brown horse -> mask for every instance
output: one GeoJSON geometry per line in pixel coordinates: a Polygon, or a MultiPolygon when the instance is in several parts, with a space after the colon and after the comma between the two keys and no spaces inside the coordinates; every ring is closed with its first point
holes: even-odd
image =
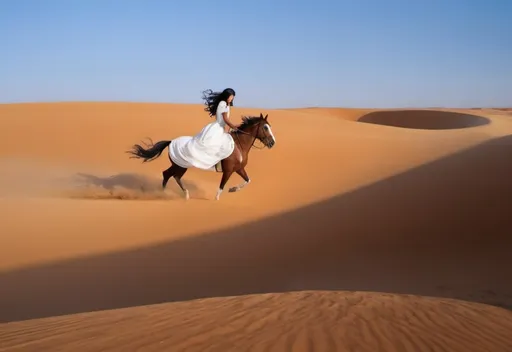
{"type": "MultiPolygon", "coordinates": [[[[243,178],[244,183],[229,189],[229,192],[237,192],[250,183],[250,179],[245,169],[248,162],[249,152],[257,139],[270,149],[275,145],[276,141],[268,121],[268,114],[264,117],[260,112],[260,116],[242,117],[243,122],[239,125],[235,131],[231,131],[230,133],[235,143],[235,147],[232,153],[226,158],[221,160],[222,176],[216,198],[218,201],[225,185],[233,173],[235,172],[243,178]]],[[[136,158],[143,159],[143,162],[151,161],[159,157],[164,150],[172,143],[172,140],[163,140],[153,144],[148,145],[146,149],[136,143],[128,153],[132,154],[131,158],[136,158]]],[[[184,193],[186,199],[189,199],[189,193],[180,180],[184,176],[188,169],[180,166],[173,162],[172,158],[169,156],[171,166],[162,173],[163,175],[162,187],[165,188],[169,179],[173,177],[184,193]]]]}

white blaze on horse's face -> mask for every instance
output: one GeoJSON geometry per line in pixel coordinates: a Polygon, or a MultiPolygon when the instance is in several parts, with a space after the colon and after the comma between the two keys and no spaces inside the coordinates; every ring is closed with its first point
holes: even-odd
{"type": "Polygon", "coordinates": [[[271,128],[269,124],[265,124],[264,127],[265,132],[267,133],[271,140],[270,145],[269,143],[269,148],[272,148],[276,142],[276,140],[271,128]]]}

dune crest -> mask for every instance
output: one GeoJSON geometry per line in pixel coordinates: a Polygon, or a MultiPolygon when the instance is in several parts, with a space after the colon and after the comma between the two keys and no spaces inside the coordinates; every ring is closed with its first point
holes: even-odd
{"type": "Polygon", "coordinates": [[[453,300],[366,292],[343,292],[306,291],[278,294],[267,294],[216,298],[76,315],[0,325],[0,339],[3,352],[18,351],[129,351],[133,350],[184,351],[350,351],[447,351],[454,352],[483,351],[504,352],[512,350],[512,313],[503,309],[453,300]]]}

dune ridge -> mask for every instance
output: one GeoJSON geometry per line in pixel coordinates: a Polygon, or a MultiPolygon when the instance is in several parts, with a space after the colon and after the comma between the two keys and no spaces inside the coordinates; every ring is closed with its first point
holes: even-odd
{"type": "MultiPolygon", "coordinates": [[[[169,165],[165,157],[146,165],[129,160],[122,151],[147,136],[154,140],[195,133],[208,121],[200,105],[99,103],[68,103],[60,104],[8,104],[0,106],[0,168],[0,212],[4,215],[0,228],[0,351],[117,350],[160,350],[165,347],[175,350],[300,350],[510,351],[512,284],[503,278],[512,276],[512,239],[508,231],[512,169],[508,162],[512,147],[510,117],[488,111],[470,111],[490,121],[479,127],[436,130],[403,128],[357,122],[361,117],[382,110],[360,109],[291,109],[267,111],[278,141],[275,150],[252,150],[248,170],[253,182],[240,193],[225,195],[219,203],[211,201],[220,180],[219,174],[191,170],[184,181],[191,190],[192,201],[186,202],[173,184],[166,193],[159,192],[160,172],[169,165]]],[[[259,114],[260,110],[233,108],[233,115],[259,114]]],[[[465,115],[468,110],[444,109],[465,115]]],[[[227,186],[241,182],[235,176],[227,186]]]]}
{"type": "Polygon", "coordinates": [[[508,351],[512,346],[509,336],[512,325],[509,312],[502,309],[447,299],[361,292],[342,292],[307,291],[276,294],[265,294],[236,297],[216,298],[68,316],[60,319],[50,318],[9,324],[0,330],[1,347],[3,351],[68,351],[72,350],[91,351],[162,350],[185,351],[284,351],[315,351],[319,350],[338,351],[356,350],[361,351],[419,351],[423,350],[446,351],[508,351]],[[146,330],[146,326],[151,326],[151,334],[146,330]]]}

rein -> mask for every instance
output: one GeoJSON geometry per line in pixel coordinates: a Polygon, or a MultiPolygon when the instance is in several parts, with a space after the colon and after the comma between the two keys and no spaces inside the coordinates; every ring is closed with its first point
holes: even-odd
{"type": "Polygon", "coordinates": [[[248,135],[254,138],[249,148],[250,149],[254,147],[254,148],[258,149],[262,149],[265,147],[259,148],[255,146],[254,145],[255,141],[256,141],[259,130],[261,127],[261,121],[257,123],[258,127],[258,128],[256,131],[256,135],[254,135],[252,134],[238,129],[236,133],[235,131],[234,134],[236,135],[238,142],[238,143],[242,149],[243,152],[244,150],[244,149],[240,140],[237,132],[247,135],[248,135]]]}

